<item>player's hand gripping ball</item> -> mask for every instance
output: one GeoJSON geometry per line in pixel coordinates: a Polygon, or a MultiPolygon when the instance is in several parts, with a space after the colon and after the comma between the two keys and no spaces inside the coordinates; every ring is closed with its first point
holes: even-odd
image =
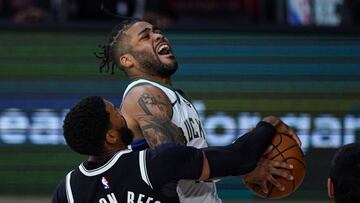
{"type": "Polygon", "coordinates": [[[292,169],[283,169],[288,171],[295,178],[292,180],[288,180],[281,177],[275,177],[285,188],[284,192],[280,190],[272,184],[268,183],[268,193],[264,193],[259,185],[251,183],[245,182],[245,185],[252,191],[259,196],[263,198],[270,199],[278,199],[283,198],[289,195],[298,189],[302,182],[304,178],[305,174],[305,166],[304,155],[300,147],[293,138],[288,135],[284,134],[276,134],[272,141],[272,145],[273,147],[270,153],[267,155],[270,160],[284,161],[294,166],[292,169]]]}

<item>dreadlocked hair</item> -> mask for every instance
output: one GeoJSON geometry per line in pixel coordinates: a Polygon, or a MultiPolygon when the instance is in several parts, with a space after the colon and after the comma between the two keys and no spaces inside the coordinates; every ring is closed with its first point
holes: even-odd
{"type": "Polygon", "coordinates": [[[70,110],[65,117],[63,125],[64,137],[69,147],[76,152],[87,155],[100,155],[103,151],[103,144],[105,141],[105,137],[108,130],[111,126],[109,113],[106,110],[106,106],[104,101],[101,97],[95,96],[91,96],[83,99],[70,110]]]}
{"type": "Polygon", "coordinates": [[[99,48],[102,50],[98,53],[94,52],[94,54],[100,61],[99,69],[101,73],[104,68],[107,73],[111,70],[111,72],[112,76],[114,73],[114,69],[117,65],[121,67],[116,58],[120,52],[120,48],[125,49],[124,45],[120,42],[122,39],[123,35],[131,26],[137,22],[141,21],[140,19],[132,18],[127,18],[123,20],[122,20],[120,24],[116,25],[112,30],[108,38],[108,40],[107,44],[103,45],[99,45],[99,48]]]}

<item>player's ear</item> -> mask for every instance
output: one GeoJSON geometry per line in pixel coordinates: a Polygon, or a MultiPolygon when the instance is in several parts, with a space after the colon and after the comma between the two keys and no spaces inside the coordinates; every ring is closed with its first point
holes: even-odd
{"type": "Polygon", "coordinates": [[[120,56],[120,64],[125,68],[129,68],[133,66],[135,61],[132,55],[130,54],[122,54],[124,55],[120,56]]]}
{"type": "Polygon", "coordinates": [[[119,138],[117,133],[115,132],[116,131],[111,129],[107,131],[106,136],[106,142],[110,144],[114,144],[117,143],[119,138]]]}
{"type": "Polygon", "coordinates": [[[334,198],[334,186],[332,181],[329,177],[327,181],[327,186],[328,194],[329,198],[334,198]]]}

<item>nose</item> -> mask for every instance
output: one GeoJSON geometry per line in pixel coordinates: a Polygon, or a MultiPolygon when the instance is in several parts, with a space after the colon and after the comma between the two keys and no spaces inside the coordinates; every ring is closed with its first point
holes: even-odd
{"type": "Polygon", "coordinates": [[[164,39],[164,35],[160,33],[153,33],[154,37],[156,41],[163,40],[164,39]]]}

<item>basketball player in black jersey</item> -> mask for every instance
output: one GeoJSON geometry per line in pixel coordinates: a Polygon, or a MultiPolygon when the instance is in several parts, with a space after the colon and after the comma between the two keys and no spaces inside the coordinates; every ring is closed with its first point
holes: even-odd
{"type": "MultiPolygon", "coordinates": [[[[186,118],[191,112],[179,108],[175,109],[173,100],[164,89],[172,90],[171,83],[171,78],[177,69],[177,62],[173,53],[169,42],[162,31],[157,27],[147,22],[135,19],[129,19],[123,21],[113,29],[109,36],[108,43],[102,47],[102,52],[96,56],[101,59],[100,70],[106,68],[113,73],[116,66],[125,72],[129,79],[146,81],[139,84],[135,84],[131,88],[123,97],[121,111],[127,122],[128,126],[134,134],[134,139],[138,143],[142,142],[148,144],[152,147],[165,143],[173,143],[184,144],[200,148],[206,146],[205,136],[205,132],[198,116],[194,116],[186,118]],[[194,137],[204,139],[192,140],[194,137]],[[154,83],[158,83],[157,87],[154,83]]],[[[206,191],[201,188],[191,189],[187,191],[200,191],[201,195],[208,193],[210,200],[206,197],[201,200],[191,199],[198,194],[189,194],[190,198],[186,201],[188,195],[184,193],[181,197],[183,202],[220,202],[213,184],[212,189],[206,191]]],[[[290,175],[282,169],[274,168],[275,162],[268,160],[262,159],[260,164],[266,164],[279,174],[280,170],[283,177],[290,175]]],[[[183,96],[184,97],[176,100],[183,101],[194,109],[191,103],[181,91],[174,90],[177,97],[183,96]]],[[[274,172],[267,175],[271,181],[270,184],[273,184],[280,189],[285,189],[278,181],[273,178],[274,172]]],[[[268,180],[264,179],[261,185],[264,192],[268,192],[268,180]]],[[[298,143],[300,144],[300,140],[295,138],[298,143]]],[[[210,186],[205,186],[202,188],[210,188],[210,186]]],[[[185,191],[189,185],[185,185],[185,191]]]]}
{"type": "MultiPolygon", "coordinates": [[[[232,145],[199,149],[182,145],[170,144],[164,144],[142,151],[132,151],[126,147],[132,141],[133,135],[124,118],[116,108],[109,102],[97,96],[92,96],[84,99],[72,108],[66,116],[63,127],[65,140],[70,148],[80,154],[89,155],[88,159],[77,168],[70,172],[58,186],[53,196],[52,203],[90,203],[145,202],[152,203],[179,202],[175,187],[177,181],[181,179],[206,180],[221,177],[246,175],[248,180],[256,181],[266,179],[270,169],[265,166],[259,166],[258,162],[270,144],[275,133],[286,133],[296,137],[293,131],[280,120],[274,117],[266,117],[250,132],[239,138],[232,145]]],[[[281,162],[275,162],[275,167],[292,168],[281,162]]],[[[281,176],[276,170],[271,172],[281,176]]],[[[291,179],[288,175],[286,178],[291,179]]]]}
{"type": "Polygon", "coordinates": [[[360,203],[360,143],[352,143],[343,146],[338,149],[333,158],[330,168],[330,176],[327,183],[328,195],[331,198],[335,200],[335,203],[360,203]]]}

